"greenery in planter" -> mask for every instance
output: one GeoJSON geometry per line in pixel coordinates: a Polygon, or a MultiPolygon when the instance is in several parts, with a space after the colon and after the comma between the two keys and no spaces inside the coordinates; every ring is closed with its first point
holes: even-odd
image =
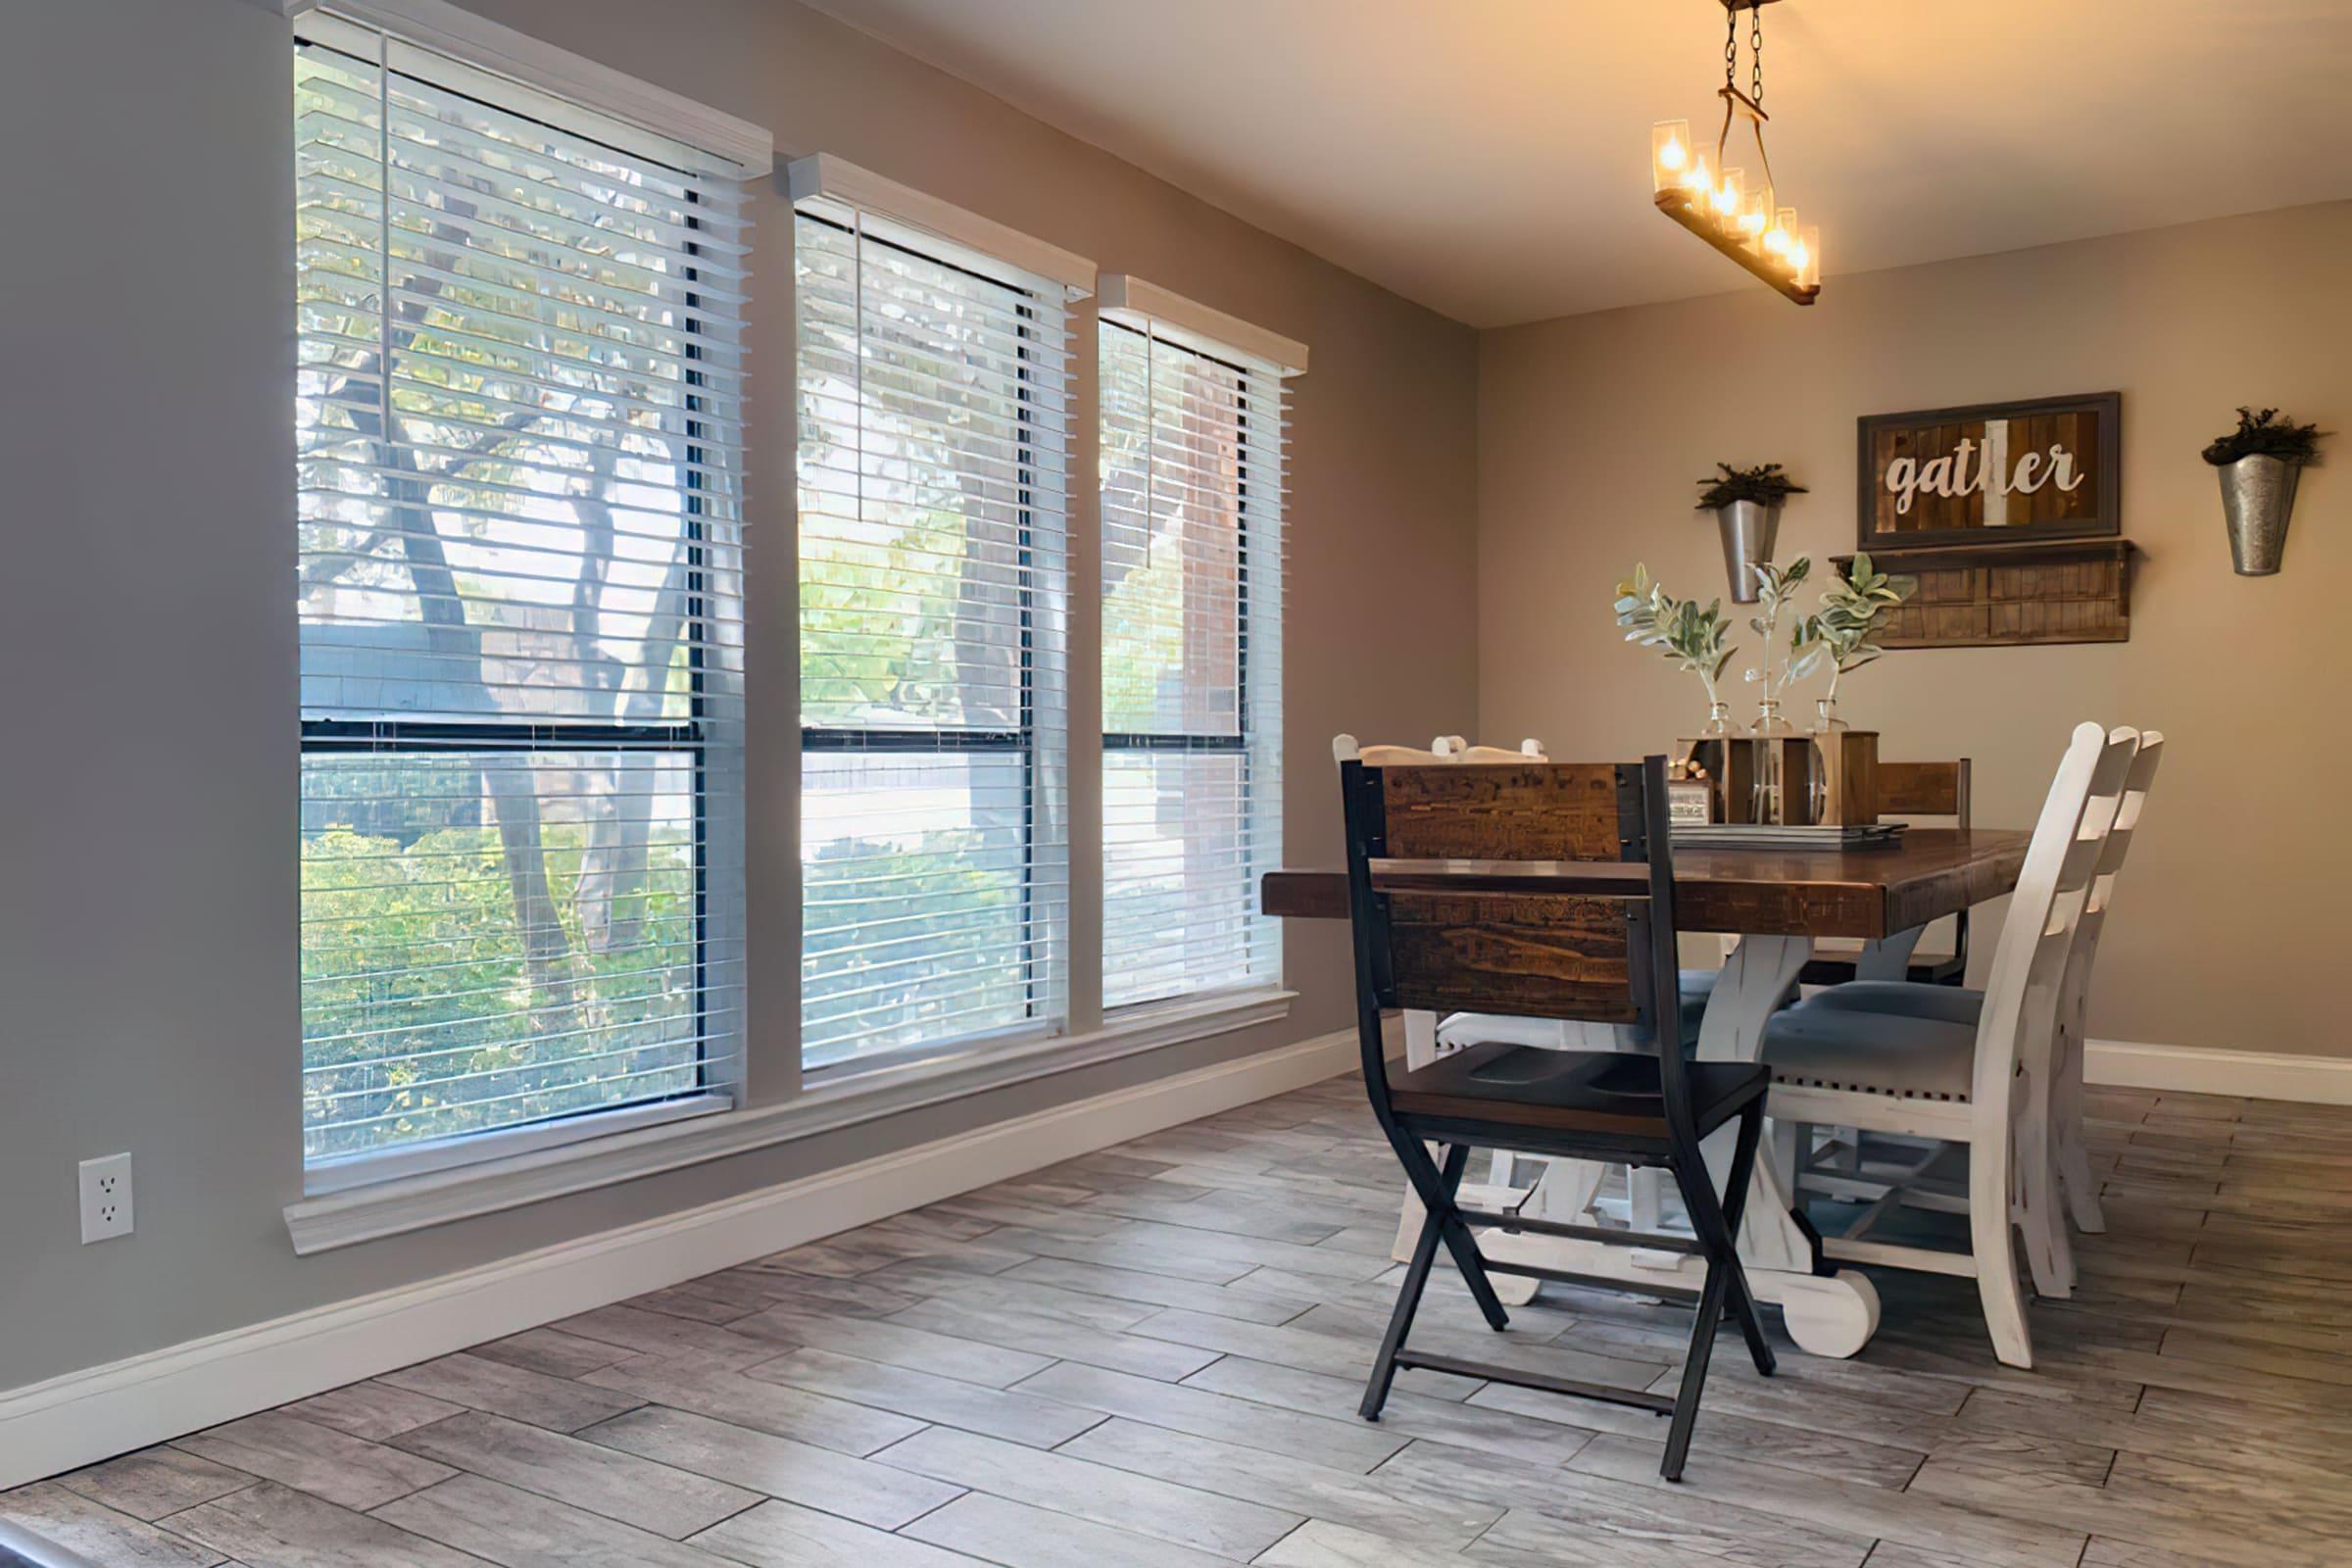
{"type": "Polygon", "coordinates": [[[1751,468],[1740,468],[1718,462],[1718,474],[1695,481],[1703,489],[1696,510],[1711,511],[1741,501],[1751,501],[1767,507],[1780,506],[1788,495],[1808,492],[1783,472],[1780,464],[1767,464],[1751,468]]]}
{"type": "Polygon", "coordinates": [[[1711,708],[1718,705],[1717,682],[1737,651],[1726,644],[1730,628],[1718,598],[1701,609],[1694,600],[1676,600],[1650,579],[1645,564],[1638,564],[1634,579],[1617,584],[1615,601],[1616,624],[1625,630],[1625,641],[1658,650],[1679,667],[1700,677],[1711,708]]]}
{"type": "Polygon", "coordinates": [[[2237,429],[2215,439],[2203,449],[2204,462],[2220,467],[2250,456],[2272,456],[2299,466],[2317,462],[2319,430],[2315,424],[2297,424],[2274,408],[2256,412],[2240,405],[2237,429]]]}
{"type": "Polygon", "coordinates": [[[1835,704],[1839,677],[1880,658],[1884,651],[1872,640],[1886,614],[1917,592],[1918,579],[1876,571],[1868,554],[1857,553],[1848,573],[1823,589],[1818,614],[1800,620],[1791,637],[1794,647],[1813,650],[1801,673],[1808,673],[1826,659],[1832,671],[1825,701],[1835,704]]]}

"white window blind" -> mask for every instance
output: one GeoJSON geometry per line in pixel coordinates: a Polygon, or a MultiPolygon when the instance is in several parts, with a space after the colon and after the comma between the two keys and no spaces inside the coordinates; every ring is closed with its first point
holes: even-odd
{"type": "Polygon", "coordinates": [[[821,192],[804,194],[797,219],[801,703],[803,731],[803,1062],[811,1072],[1009,1032],[1048,1033],[1064,1026],[1067,989],[1066,507],[1069,442],[1066,287],[877,214],[858,201],[821,192]]]}
{"type": "Polygon", "coordinates": [[[1257,877],[1280,863],[1283,409],[1281,369],[1186,332],[1179,341],[1150,315],[1105,312],[1100,330],[1102,578],[1103,1001],[1106,1008],[1279,980],[1280,953],[1275,924],[1256,911],[1257,877]]]}
{"type": "Polygon", "coordinates": [[[657,135],[566,106],[558,129],[546,95],[356,24],[313,14],[296,23],[299,585],[302,723],[301,922],[305,1153],[317,1168],[606,1110],[727,1095],[739,1079],[744,957],[740,782],[745,235],[739,172],[657,135]]]}

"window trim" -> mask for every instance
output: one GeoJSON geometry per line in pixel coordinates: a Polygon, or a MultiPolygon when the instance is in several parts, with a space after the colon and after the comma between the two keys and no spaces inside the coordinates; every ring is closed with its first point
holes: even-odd
{"type": "MultiPolygon", "coordinates": [[[[1045,738],[1038,698],[1035,567],[1037,492],[1044,466],[1036,457],[1048,436],[1038,426],[1031,378],[1033,329],[1017,328],[1019,362],[1015,402],[1015,537],[1019,564],[1017,725],[1010,729],[962,726],[921,729],[801,724],[803,824],[806,828],[806,760],[810,754],[892,754],[922,757],[1009,756],[1020,759],[1023,804],[1020,904],[1023,930],[1035,932],[1039,903],[1038,814],[1045,738]]],[[[903,253],[931,266],[956,271],[1015,294],[1014,317],[1034,320],[1037,294],[1050,290],[1076,293],[1080,270],[1091,288],[1093,265],[1061,251],[1060,276],[1029,270],[971,250],[967,241],[934,227],[873,220],[875,210],[858,204],[867,200],[890,201],[897,210],[924,203],[947,228],[984,237],[1002,226],[873,176],[825,154],[794,164],[790,183],[796,226],[805,220],[903,253]],[[850,203],[858,210],[855,224],[799,205],[809,200],[850,203]]],[[[982,1044],[1054,1039],[1066,1034],[1069,1018],[1043,1009],[1053,990],[1032,941],[1023,956],[1024,1021],[808,1066],[806,991],[796,1022],[795,1053],[805,1092],[860,1078],[872,1071],[937,1063],[943,1070],[982,1044]]],[[[1063,496],[1064,532],[1070,527],[1073,495],[1063,496]]],[[[808,905],[804,863],[800,894],[804,923],[808,905]]],[[[1043,247],[1004,228],[1012,241],[1043,247]]],[[[796,648],[803,630],[795,612],[796,648]]]]}
{"type": "MultiPolygon", "coordinates": [[[[1172,731],[1102,731],[1102,757],[1161,751],[1236,755],[1241,762],[1244,795],[1247,799],[1265,737],[1253,728],[1250,696],[1251,652],[1250,633],[1251,614],[1250,553],[1256,510],[1250,492],[1249,386],[1255,377],[1300,373],[1218,343],[1155,315],[1142,314],[1132,303],[1140,294],[1146,302],[1193,312],[1195,318],[1224,323],[1286,347],[1302,368],[1306,349],[1120,273],[1104,276],[1098,330],[1127,332],[1142,339],[1147,357],[1161,343],[1236,373],[1242,379],[1235,392],[1236,408],[1243,415],[1237,435],[1236,526],[1235,726],[1231,734],[1172,731]]],[[[1106,1021],[1251,986],[1282,983],[1279,950],[1275,975],[1264,979],[1252,977],[1106,1005],[1102,1013],[1106,1021]]],[[[1098,858],[1097,886],[1107,905],[1107,858],[1098,858]]],[[[1102,393],[1101,343],[1095,360],[1099,411],[1102,393]]],[[[1099,982],[1108,956],[1099,943],[1096,958],[1099,982]]],[[[1149,431],[1157,412],[1146,408],[1147,441],[1157,439],[1149,431]]],[[[1098,630],[1097,666],[1102,665],[1106,643],[1098,630]]],[[[1278,560],[1281,493],[1277,488],[1275,507],[1278,560]]]]}
{"type": "MultiPolygon", "coordinates": [[[[521,758],[564,752],[683,754],[691,760],[695,1084],[694,1089],[314,1160],[301,1156],[306,1197],[447,1170],[735,1107],[748,1075],[748,1028],[740,1003],[732,1025],[734,1073],[715,1077],[710,974],[715,920],[710,898],[713,835],[712,750],[715,740],[704,636],[687,639],[689,704],[685,719],[660,722],[605,722],[564,717],[532,722],[486,716],[315,718],[298,709],[298,755],[430,758],[459,754],[521,758]]],[[[399,47],[495,76],[518,102],[485,102],[497,110],[541,120],[560,133],[608,140],[612,121],[639,129],[685,156],[686,172],[713,181],[740,178],[773,163],[769,132],[435,0],[281,0],[292,50],[304,47],[303,15],[320,13],[328,49],[344,47],[333,35],[357,27],[380,38],[376,71],[418,75],[391,58],[399,47]]],[[[733,600],[712,583],[704,522],[709,402],[688,391],[682,472],[685,625],[701,626],[733,600]]],[[[682,302],[689,337],[704,298],[693,287],[701,273],[689,268],[682,302]]],[[[384,396],[376,413],[379,440],[391,445],[394,411],[384,396]]],[[[687,389],[709,385],[704,372],[689,368],[681,379],[687,389]]],[[[379,353],[389,368],[388,306],[379,353]]],[[[684,358],[701,359],[700,343],[687,342],[684,358]]]]}
{"type": "Polygon", "coordinates": [[[726,1110],[502,1157],[463,1168],[421,1174],[302,1199],[282,1210],[295,1252],[307,1255],[582,1193],[868,1123],[913,1110],[1286,1019],[1298,994],[1276,986],[1233,991],[1143,1010],[1083,1034],[1049,1037],[954,1060],[898,1063],[809,1089],[781,1102],[726,1110]]]}

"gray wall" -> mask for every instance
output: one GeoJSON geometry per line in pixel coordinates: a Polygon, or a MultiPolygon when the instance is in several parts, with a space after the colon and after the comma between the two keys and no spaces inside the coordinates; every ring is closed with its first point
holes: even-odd
{"type": "MultiPolygon", "coordinates": [[[[300,1194],[296,945],[296,645],[292,610],[290,75],[284,24],[248,0],[12,0],[0,17],[0,173],[5,552],[0,554],[0,662],[18,693],[0,781],[0,1390],[503,1256],[1347,1025],[1345,933],[1326,926],[1288,933],[1287,975],[1303,995],[1291,1020],[657,1178],[305,1259],[291,1253],[279,1210],[300,1194]],[[138,1234],[87,1250],[77,1244],[75,1161],[125,1148],[136,1155],[138,1234]]],[[[773,128],[783,149],[827,151],[1312,345],[1313,372],[1295,386],[1287,829],[1295,858],[1330,861],[1340,853],[1327,744],[1335,730],[1403,738],[1466,728],[1474,714],[1474,336],[787,0],[479,0],[486,15],[773,128]]],[[[794,1092],[796,695],[794,691],[788,208],[772,190],[759,203],[751,659],[751,1072],[756,1100],[794,1092]]],[[[1080,498],[1076,583],[1094,572],[1091,497],[1080,498]]],[[[1084,693],[1072,732],[1096,722],[1084,693]]]]}

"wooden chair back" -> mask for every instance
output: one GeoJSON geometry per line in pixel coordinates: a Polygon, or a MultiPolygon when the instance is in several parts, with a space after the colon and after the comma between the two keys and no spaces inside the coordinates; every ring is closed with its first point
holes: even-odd
{"type": "Polygon", "coordinates": [[[2009,1086],[2029,1049],[2045,1049],[2056,1013],[2060,986],[2087,891],[2093,879],[2139,742],[2138,732],[2122,726],[2110,731],[2087,721],[2075,729],[2040,813],[1999,937],[1980,1017],[1972,1099],[2006,1126],[2009,1086]]]}
{"type": "MultiPolygon", "coordinates": [[[[1387,1102],[1387,1073],[1378,1016],[1383,1007],[1501,1014],[1635,1026],[1647,1039],[1678,1042],[1681,1034],[1664,758],[1639,764],[1525,763],[1483,766],[1343,764],[1364,1068],[1377,1106],[1387,1102]]],[[[1682,1053],[1660,1053],[1669,1121],[1690,1110],[1682,1053]]]]}
{"type": "Polygon", "coordinates": [[[2112,900],[2114,884],[2131,848],[2161,760],[2164,738],[2160,731],[2143,731],[2118,800],[2112,824],[2106,833],[2081,913],[2064,984],[2067,1016],[2079,1017],[2087,994],[2088,976],[2112,900]]]}
{"type": "Polygon", "coordinates": [[[1972,765],[1968,758],[1952,761],[1904,762],[1881,760],[1877,765],[1878,804],[1881,814],[1905,817],[1922,816],[1951,816],[1954,826],[1965,829],[1970,826],[1971,808],[1972,765]]]}

